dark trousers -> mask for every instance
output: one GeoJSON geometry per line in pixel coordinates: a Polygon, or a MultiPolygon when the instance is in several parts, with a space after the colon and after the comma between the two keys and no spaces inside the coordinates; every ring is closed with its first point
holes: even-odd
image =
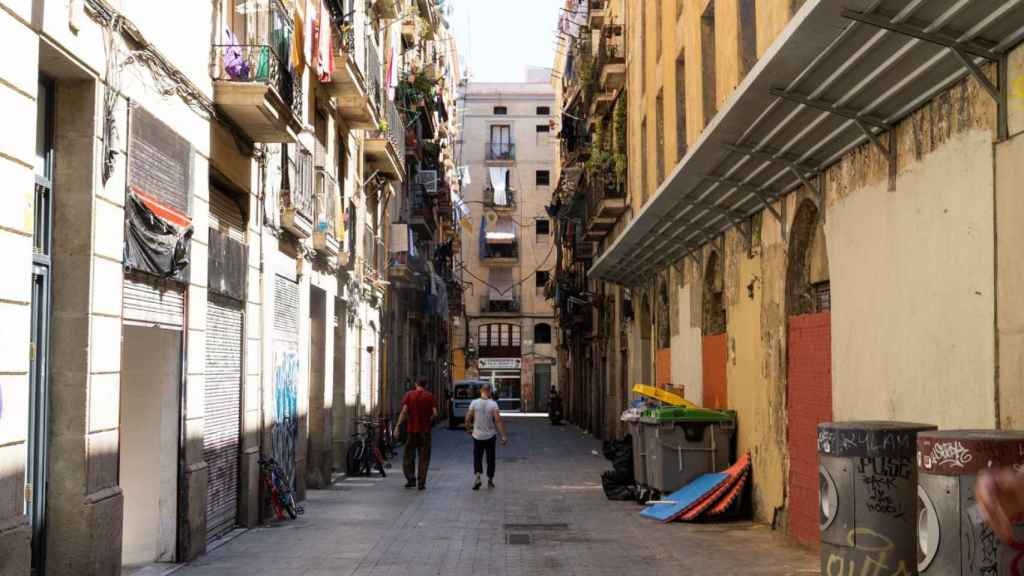
{"type": "Polygon", "coordinates": [[[421,484],[425,484],[431,456],[431,432],[423,433],[408,433],[403,458],[403,472],[409,482],[417,481],[421,484]],[[417,473],[417,463],[418,465],[418,476],[417,473]]]}
{"type": "Polygon", "coordinates": [[[487,477],[492,480],[495,474],[496,454],[496,436],[486,440],[478,440],[474,439],[474,470],[477,475],[481,474],[483,470],[483,458],[486,452],[487,460],[487,477]]]}

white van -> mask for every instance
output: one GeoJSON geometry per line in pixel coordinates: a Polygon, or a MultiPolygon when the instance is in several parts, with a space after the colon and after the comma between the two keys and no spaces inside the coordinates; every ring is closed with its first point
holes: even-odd
{"type": "Polygon", "coordinates": [[[468,408],[472,401],[480,397],[480,389],[487,382],[480,380],[462,380],[454,383],[449,398],[449,415],[448,424],[450,429],[454,429],[462,425],[468,412],[468,408]]]}

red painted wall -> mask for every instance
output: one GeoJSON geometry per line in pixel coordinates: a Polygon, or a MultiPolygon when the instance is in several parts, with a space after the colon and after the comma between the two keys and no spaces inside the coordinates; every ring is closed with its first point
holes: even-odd
{"type": "Polygon", "coordinates": [[[817,543],[820,537],[819,516],[817,436],[816,424],[832,420],[831,345],[830,312],[790,317],[789,321],[788,344],[788,384],[787,391],[788,443],[790,463],[788,498],[790,533],[798,540],[808,543],[817,543]]]}
{"type": "Polygon", "coordinates": [[[727,333],[717,335],[703,336],[703,407],[717,409],[727,409],[727,378],[726,373],[727,351],[727,333]]]}
{"type": "Polygon", "coordinates": [[[671,364],[671,349],[657,349],[656,364],[656,385],[660,388],[665,388],[672,383],[671,364]]]}

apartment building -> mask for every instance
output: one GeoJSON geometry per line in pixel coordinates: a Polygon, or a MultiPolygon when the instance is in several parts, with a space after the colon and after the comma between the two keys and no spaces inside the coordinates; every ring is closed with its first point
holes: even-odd
{"type": "MultiPolygon", "coordinates": [[[[407,191],[406,121],[393,94],[406,66],[405,21],[414,20],[416,37],[444,34],[445,21],[435,2],[272,0],[192,0],[160,5],[144,1],[48,0],[36,2],[0,2],[0,23],[15,58],[1,71],[3,99],[11,109],[0,164],[12,191],[5,199],[0,233],[6,270],[0,306],[6,325],[0,399],[0,574],[104,575],[193,559],[234,528],[267,520],[259,460],[274,458],[299,496],[331,482],[359,415],[383,415],[391,201],[407,191]]],[[[436,76],[450,75],[450,66],[439,63],[436,76]]]]}
{"type": "Polygon", "coordinates": [[[458,112],[462,128],[456,156],[463,167],[461,196],[467,211],[467,226],[472,232],[463,232],[460,257],[466,321],[457,337],[465,352],[465,378],[482,378],[493,383],[502,409],[529,411],[546,410],[548,392],[557,382],[557,365],[553,335],[553,309],[546,295],[556,260],[551,218],[546,209],[553,189],[552,171],[556,141],[550,130],[555,111],[554,94],[546,73],[540,78],[534,70],[532,81],[515,83],[465,83],[460,94],[458,112]]]}
{"type": "Polygon", "coordinates": [[[818,541],[816,423],[829,420],[897,420],[923,422],[946,428],[1017,428],[1021,393],[1019,304],[1011,296],[1021,283],[1021,262],[1013,247],[1021,228],[1021,211],[1013,193],[1024,128],[1013,86],[1022,73],[1020,44],[1024,12],[1015,2],[969,3],[925,2],[686,0],[601,1],[569,0],[561,25],[555,84],[559,96],[560,172],[553,202],[560,210],[556,230],[565,255],[557,273],[559,330],[573,359],[567,393],[570,418],[605,436],[622,434],[617,417],[637,382],[673,389],[699,405],[738,411],[738,451],[753,454],[753,516],[805,542],[818,541]]]}

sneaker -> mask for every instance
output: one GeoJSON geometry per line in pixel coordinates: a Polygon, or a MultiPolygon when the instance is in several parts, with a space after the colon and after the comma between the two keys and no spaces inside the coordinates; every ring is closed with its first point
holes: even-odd
{"type": "Polygon", "coordinates": [[[491,489],[495,488],[496,487],[494,482],[493,479],[488,479],[488,488],[491,489]]]}
{"type": "Polygon", "coordinates": [[[406,489],[410,489],[416,487],[416,483],[415,480],[408,480],[404,486],[406,489]]]}
{"type": "Polygon", "coordinates": [[[419,485],[418,483],[418,490],[422,491],[423,490],[426,488],[424,483],[420,483],[419,485]]]}
{"type": "Polygon", "coordinates": [[[480,479],[476,479],[473,485],[472,490],[477,491],[481,488],[482,484],[481,480],[480,479]]]}

